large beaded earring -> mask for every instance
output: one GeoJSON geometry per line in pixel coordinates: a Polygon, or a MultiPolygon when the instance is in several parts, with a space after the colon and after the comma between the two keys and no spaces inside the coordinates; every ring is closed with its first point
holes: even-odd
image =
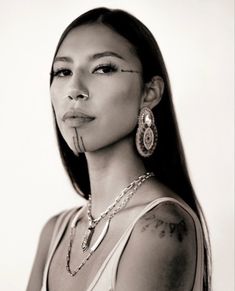
{"type": "Polygon", "coordinates": [[[156,147],[157,143],[158,135],[156,126],[154,122],[154,116],[150,108],[146,107],[145,107],[141,109],[138,120],[138,126],[136,134],[136,146],[139,154],[143,157],[148,157],[152,155],[156,147]]]}

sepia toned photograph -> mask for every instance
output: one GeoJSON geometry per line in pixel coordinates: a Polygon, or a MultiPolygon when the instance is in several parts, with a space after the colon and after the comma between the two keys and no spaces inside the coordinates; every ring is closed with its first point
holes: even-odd
{"type": "Polygon", "coordinates": [[[1,143],[0,147],[1,195],[1,272],[0,289],[6,291],[16,290],[39,291],[205,291],[234,290],[234,4],[233,0],[181,1],[160,0],[140,1],[63,1],[20,1],[1,1],[1,49],[2,63],[0,93],[1,143]]]}

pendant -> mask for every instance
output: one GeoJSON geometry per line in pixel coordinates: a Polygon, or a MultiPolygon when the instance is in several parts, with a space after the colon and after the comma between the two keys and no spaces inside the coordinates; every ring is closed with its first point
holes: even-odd
{"type": "Polygon", "coordinates": [[[91,252],[93,253],[99,246],[105,237],[108,231],[110,222],[110,219],[108,219],[100,235],[96,241],[91,248],[91,252]]]}
{"type": "Polygon", "coordinates": [[[89,226],[86,232],[81,245],[83,252],[84,252],[88,249],[93,235],[95,228],[90,225],[89,226]]]}

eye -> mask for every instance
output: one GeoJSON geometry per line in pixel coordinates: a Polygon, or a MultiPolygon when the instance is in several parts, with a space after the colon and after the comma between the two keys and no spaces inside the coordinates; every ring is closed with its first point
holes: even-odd
{"type": "Polygon", "coordinates": [[[59,69],[58,69],[54,71],[53,71],[52,75],[53,73],[53,77],[57,77],[61,78],[62,77],[66,77],[72,75],[72,74],[71,70],[62,68],[61,68],[59,69]]]}
{"type": "Polygon", "coordinates": [[[110,74],[116,72],[117,72],[118,69],[116,65],[110,63],[108,64],[101,64],[96,67],[92,72],[92,73],[97,74],[110,74]]]}

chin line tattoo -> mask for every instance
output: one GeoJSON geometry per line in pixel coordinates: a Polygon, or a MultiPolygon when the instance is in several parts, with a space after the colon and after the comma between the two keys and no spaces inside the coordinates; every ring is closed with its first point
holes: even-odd
{"type": "Polygon", "coordinates": [[[79,136],[77,130],[77,128],[74,128],[75,132],[75,136],[73,136],[73,141],[75,149],[76,150],[78,154],[82,152],[85,152],[86,150],[82,136],[79,136]]]}
{"type": "Polygon", "coordinates": [[[182,242],[184,238],[188,233],[188,231],[184,220],[182,219],[180,222],[176,223],[167,222],[163,220],[158,218],[154,213],[153,215],[145,217],[144,218],[147,223],[142,227],[141,232],[143,232],[149,229],[153,232],[153,231],[157,231],[159,237],[162,238],[166,236],[174,237],[180,242],[182,242]]]}

